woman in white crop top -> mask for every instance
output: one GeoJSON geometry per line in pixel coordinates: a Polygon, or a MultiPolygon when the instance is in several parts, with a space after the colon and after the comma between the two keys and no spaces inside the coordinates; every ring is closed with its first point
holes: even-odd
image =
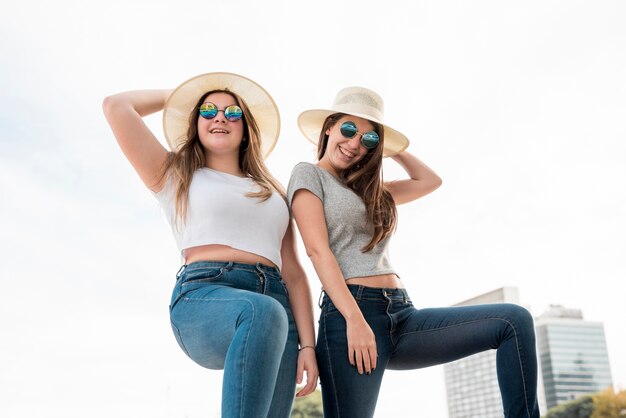
{"type": "Polygon", "coordinates": [[[307,279],[297,257],[294,234],[283,189],[267,170],[263,160],[271,151],[277,139],[280,125],[278,110],[271,96],[260,86],[247,78],[232,73],[208,73],[189,79],[174,90],[146,90],[125,92],[107,97],[103,104],[105,115],[120,147],[146,186],[152,191],[165,212],[184,260],[184,264],[177,275],[170,306],[171,325],[177,341],[183,350],[193,361],[208,369],[224,369],[224,381],[222,389],[222,417],[290,417],[296,382],[301,383],[306,373],[306,384],[295,396],[304,396],[315,390],[318,373],[314,350],[314,332],[310,291],[307,279]],[[142,117],[163,110],[164,132],[171,151],[165,148],[143,122],[142,117]]]}
{"type": "Polygon", "coordinates": [[[505,417],[539,418],[536,393],[537,364],[532,316],[522,307],[510,303],[443,308],[415,308],[387,256],[386,247],[396,225],[396,205],[411,202],[437,189],[442,181],[430,168],[405,150],[409,142],[404,135],[383,123],[383,100],[376,92],[360,87],[351,87],[339,91],[331,108],[306,111],[299,116],[298,123],[306,138],[318,145],[318,165],[301,163],[294,168],[288,189],[292,210],[306,248],[324,289],[319,325],[317,351],[325,418],[372,418],[385,369],[408,370],[444,363],[492,348],[497,348],[497,370],[505,417]],[[385,183],[382,177],[382,156],[389,156],[405,170],[409,178],[385,183]]]}

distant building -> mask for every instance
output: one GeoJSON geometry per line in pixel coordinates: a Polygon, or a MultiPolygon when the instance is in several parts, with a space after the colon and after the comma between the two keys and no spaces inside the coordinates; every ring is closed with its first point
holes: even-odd
{"type": "Polygon", "coordinates": [[[580,309],[570,309],[559,306],[553,306],[535,321],[537,339],[538,353],[543,379],[546,407],[550,408],[573,399],[584,394],[590,394],[603,390],[612,385],[612,381],[603,325],[601,322],[585,321],[580,309]]]}
{"type": "MultiPolygon", "coordinates": [[[[449,418],[500,418],[504,415],[496,372],[496,350],[488,350],[444,365],[448,411],[449,418]]],[[[519,303],[518,288],[504,287],[459,303],[453,306],[463,306],[490,303],[519,303]]]]}

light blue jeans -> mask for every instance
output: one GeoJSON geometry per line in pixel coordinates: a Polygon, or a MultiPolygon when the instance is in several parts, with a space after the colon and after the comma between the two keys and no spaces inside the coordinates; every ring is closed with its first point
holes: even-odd
{"type": "Polygon", "coordinates": [[[297,332],[288,300],[287,290],[278,270],[258,263],[254,265],[230,262],[196,262],[180,268],[170,305],[170,318],[175,337],[183,350],[193,361],[208,369],[224,369],[222,393],[222,417],[235,418],[278,418],[289,417],[294,396],[298,345],[297,332]]]}

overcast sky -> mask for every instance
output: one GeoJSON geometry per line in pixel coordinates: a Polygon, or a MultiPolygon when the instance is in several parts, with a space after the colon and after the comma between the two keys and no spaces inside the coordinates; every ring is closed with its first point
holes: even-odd
{"type": "MultiPolygon", "coordinates": [[[[171,334],[167,306],[180,260],[173,239],[156,203],[122,155],[102,115],[101,103],[104,96],[129,89],[172,88],[196,74],[214,71],[235,72],[256,80],[274,96],[282,115],[281,137],[267,165],[285,185],[296,162],[314,160],[314,149],[297,130],[296,117],[302,110],[329,106],[338,89],[351,85],[367,86],[385,97],[387,123],[411,138],[410,150],[438,172],[445,182],[436,193],[400,208],[399,228],[391,248],[392,259],[417,307],[446,306],[505,285],[519,287],[521,302],[539,316],[551,303],[582,309],[586,319],[604,322],[615,386],[626,389],[626,307],[622,285],[626,275],[626,3],[618,1],[402,1],[386,2],[364,0],[303,2],[289,1],[34,1],[0,0],[0,242],[2,291],[0,295],[0,417],[219,417],[221,373],[202,369],[184,356],[171,334]]],[[[409,372],[389,372],[383,385],[376,417],[446,417],[445,391],[442,367],[409,372]]],[[[300,247],[316,301],[320,286],[309,261],[300,247]]],[[[384,162],[388,180],[403,175],[392,160],[384,162]]],[[[148,123],[162,139],[161,114],[148,117],[148,123]]]]}

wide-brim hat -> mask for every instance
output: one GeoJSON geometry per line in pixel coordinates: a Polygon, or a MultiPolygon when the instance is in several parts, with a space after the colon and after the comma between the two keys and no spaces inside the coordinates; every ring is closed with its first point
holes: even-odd
{"type": "Polygon", "coordinates": [[[265,158],[271,153],[277,141],[280,129],[280,118],[278,109],[271,95],[257,83],[247,78],[237,74],[225,72],[213,72],[196,76],[184,82],[175,89],[166,102],[163,112],[163,127],[166,139],[171,149],[176,151],[187,139],[187,134],[189,126],[189,115],[200,99],[206,93],[213,90],[226,90],[234,93],[242,98],[252,114],[258,126],[260,133],[260,143],[261,155],[265,158]]]}
{"type": "Polygon", "coordinates": [[[341,113],[358,117],[377,123],[383,126],[384,130],[384,146],[383,155],[386,157],[400,153],[408,147],[409,141],[405,135],[387,125],[383,122],[384,116],[384,103],[382,97],[375,92],[366,88],[360,87],[347,87],[338,92],[330,109],[314,109],[305,111],[300,114],[298,118],[298,125],[301,131],[310,142],[317,144],[320,136],[320,132],[327,117],[336,113],[341,113]]]}

